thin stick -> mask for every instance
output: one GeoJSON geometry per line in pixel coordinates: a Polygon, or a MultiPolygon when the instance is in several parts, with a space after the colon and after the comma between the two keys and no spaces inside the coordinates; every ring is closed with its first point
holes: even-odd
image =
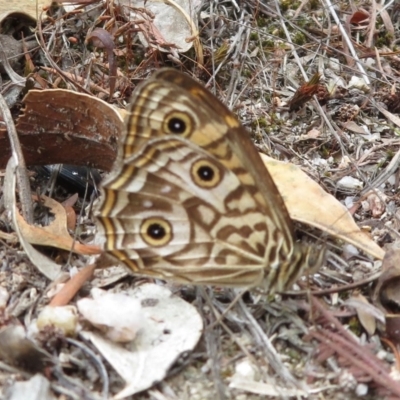
{"type": "Polygon", "coordinates": [[[28,224],[33,224],[33,213],[32,200],[29,179],[27,172],[26,165],[17,133],[11,114],[4,97],[0,94],[0,108],[4,121],[6,125],[11,146],[12,152],[12,157],[14,157],[16,164],[16,168],[17,182],[23,217],[28,224]]]}

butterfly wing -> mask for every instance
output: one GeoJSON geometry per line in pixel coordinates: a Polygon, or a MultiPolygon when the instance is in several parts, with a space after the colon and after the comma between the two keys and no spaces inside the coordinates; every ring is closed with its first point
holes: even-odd
{"type": "Polygon", "coordinates": [[[282,290],[295,279],[309,258],[310,247],[294,245],[290,219],[282,199],[251,140],[234,115],[217,99],[191,78],[174,70],[161,70],[137,88],[133,97],[117,162],[109,179],[103,184],[105,195],[100,208],[100,221],[106,236],[106,252],[124,263],[137,273],[188,282],[240,286],[262,285],[270,289],[282,290]],[[156,236],[162,234],[164,242],[159,246],[148,238],[152,230],[144,222],[148,221],[156,236]],[[213,176],[208,185],[194,173],[198,169],[213,176]]]}
{"type": "Polygon", "coordinates": [[[274,270],[284,272],[278,268],[281,242],[274,239],[279,235],[278,228],[266,218],[253,196],[241,182],[236,175],[215,157],[183,138],[164,137],[151,140],[141,147],[138,153],[124,160],[117,174],[112,174],[103,184],[105,195],[100,205],[98,218],[106,241],[105,251],[108,256],[125,263],[130,269],[139,274],[188,283],[239,286],[253,286],[261,284],[265,274],[266,262],[274,270]],[[272,243],[267,252],[265,243],[272,243]],[[271,254],[276,254],[275,259],[271,259],[271,254]]]}

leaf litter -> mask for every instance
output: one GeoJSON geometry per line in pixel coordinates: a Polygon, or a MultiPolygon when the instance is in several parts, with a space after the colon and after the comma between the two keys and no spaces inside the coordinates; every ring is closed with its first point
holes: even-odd
{"type": "MultiPolygon", "coordinates": [[[[246,399],[298,397],[344,399],[369,396],[373,398],[399,398],[396,341],[396,307],[385,314],[389,306],[396,303],[396,278],[385,282],[382,277],[374,293],[371,283],[380,274],[382,257],[397,237],[397,179],[399,144],[397,137],[399,102],[396,83],[398,60],[394,45],[398,31],[396,5],[359,4],[357,9],[342,7],[340,16],[330,2],[270,3],[249,0],[244,2],[206,3],[198,13],[194,2],[185,19],[193,38],[186,37],[187,48],[173,40],[155,22],[146,6],[131,19],[122,11],[122,2],[82,1],[83,8],[50,7],[37,26],[38,48],[18,62],[40,67],[27,72],[30,80],[43,89],[58,88],[81,91],[124,109],[135,84],[161,66],[176,66],[194,74],[221,97],[251,131],[258,149],[268,155],[267,168],[275,169],[279,159],[286,163],[277,168],[276,179],[292,217],[303,224],[298,229],[299,240],[315,241],[317,246],[326,245],[330,249],[325,265],[316,274],[297,282],[301,289],[268,300],[254,289],[237,302],[237,292],[228,289],[200,290],[192,287],[156,286],[163,290],[172,289],[176,298],[193,304],[193,319],[199,312],[205,327],[198,347],[195,333],[183,334],[183,340],[193,340],[187,354],[176,361],[180,353],[175,353],[162,373],[151,379],[152,366],[146,366],[143,377],[162,382],[135,398],[246,399]],[[95,27],[102,30],[103,46],[95,47],[91,40],[95,27]],[[354,251],[345,256],[343,242],[350,242],[365,252],[354,251]],[[321,229],[307,239],[308,225],[321,229]],[[138,13],[149,16],[142,30],[138,13]],[[310,302],[307,294],[314,293],[325,297],[310,302]],[[394,323],[385,331],[384,320],[394,323]],[[111,36],[116,48],[106,45],[111,36]]],[[[35,247],[23,244],[29,259],[10,240],[0,250],[6,267],[1,273],[1,284],[11,295],[5,308],[3,329],[19,325],[11,318],[19,318],[36,348],[59,356],[59,364],[40,386],[47,394],[49,381],[53,396],[100,398],[129,395],[138,387],[134,378],[114,365],[116,359],[103,355],[114,368],[103,361],[82,335],[72,340],[51,327],[34,333],[29,332],[30,323],[49,301],[47,295],[54,292],[55,285],[62,286],[66,276],[60,269],[39,273],[30,263],[35,247]],[[41,273],[52,282],[48,288],[41,273]]],[[[86,296],[93,282],[113,282],[112,291],[130,293],[131,287],[143,288],[143,279],[134,280],[116,271],[93,271],[96,279],[90,282],[83,279],[59,304],[75,301],[86,296]]],[[[91,261],[90,257],[64,255],[61,250],[46,251],[48,261],[34,261],[35,266],[64,264],[64,270],[84,269],[91,261]]],[[[77,229],[89,243],[95,236],[88,202],[81,200],[73,207],[79,211],[77,229]]],[[[47,140],[48,145],[71,139],[82,145],[74,136],[76,125],[60,133],[57,140],[47,140]]],[[[22,372],[2,388],[12,394],[26,372],[22,372]]],[[[93,328],[87,331],[100,348],[105,338],[93,328]]],[[[104,147],[98,146],[89,157],[105,162],[98,154],[104,147]]],[[[56,200],[61,202],[71,195],[55,193],[56,200]]],[[[44,192],[38,177],[34,178],[35,189],[44,192]]],[[[19,105],[22,98],[14,99],[9,91],[10,104],[19,105]]],[[[38,118],[35,123],[39,132],[46,119],[38,118]]],[[[23,146],[38,158],[28,140],[23,146]]],[[[77,151],[75,161],[81,163],[84,151],[77,151]]],[[[64,141],[58,158],[66,157],[64,141]]],[[[157,354],[146,357],[145,361],[158,360],[157,354]]],[[[200,334],[200,325],[193,331],[200,334]]],[[[132,368],[143,366],[134,362],[132,368]]]]}

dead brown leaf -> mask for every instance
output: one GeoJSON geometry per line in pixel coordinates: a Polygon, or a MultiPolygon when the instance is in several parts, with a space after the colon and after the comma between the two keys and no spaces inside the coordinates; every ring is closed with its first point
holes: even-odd
{"type": "Polygon", "coordinates": [[[382,249],[357,226],[348,210],[337,200],[332,196],[324,191],[317,183],[310,178],[295,165],[278,161],[261,154],[262,158],[276,185],[283,198],[290,215],[293,219],[315,227],[333,236],[350,243],[376,258],[382,259],[385,253],[382,249]]]}
{"type": "Polygon", "coordinates": [[[42,199],[46,207],[49,207],[54,216],[54,220],[47,226],[41,227],[27,224],[21,215],[17,212],[17,218],[21,233],[28,242],[32,244],[55,247],[80,254],[87,255],[99,254],[101,250],[98,246],[81,244],[73,239],[69,233],[67,227],[67,217],[65,209],[61,204],[50,198],[43,196],[42,199]]]}

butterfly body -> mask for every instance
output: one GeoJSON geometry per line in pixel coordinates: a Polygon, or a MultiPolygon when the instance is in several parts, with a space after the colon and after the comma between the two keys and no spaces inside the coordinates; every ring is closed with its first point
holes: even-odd
{"type": "Polygon", "coordinates": [[[137,274],[185,283],[236,286],[261,286],[272,291],[286,289],[304,268],[313,267],[310,256],[311,247],[294,244],[291,223],[282,199],[245,130],[231,112],[202,86],[187,76],[172,70],[162,70],[137,88],[133,97],[117,160],[113,170],[103,184],[103,194],[98,213],[99,229],[105,240],[105,253],[102,259],[121,262],[137,274]]]}

